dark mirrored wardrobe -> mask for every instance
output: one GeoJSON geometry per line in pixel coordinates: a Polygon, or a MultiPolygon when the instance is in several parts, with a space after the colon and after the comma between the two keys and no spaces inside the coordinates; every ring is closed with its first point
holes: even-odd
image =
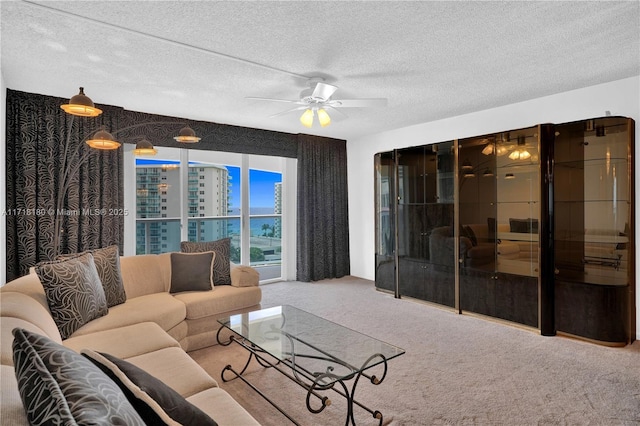
{"type": "Polygon", "coordinates": [[[607,117],[573,123],[541,125],[429,145],[394,150],[376,155],[376,285],[379,289],[453,308],[458,312],[484,315],[539,329],[544,336],[565,333],[607,344],[625,344],[635,337],[635,278],[633,246],[633,121],[625,118],[607,117]]]}

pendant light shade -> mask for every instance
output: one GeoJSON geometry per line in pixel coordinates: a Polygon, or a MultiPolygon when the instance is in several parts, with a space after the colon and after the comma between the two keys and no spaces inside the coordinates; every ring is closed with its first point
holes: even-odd
{"type": "Polygon", "coordinates": [[[300,118],[300,121],[305,127],[310,128],[312,127],[314,119],[314,114],[313,110],[310,108],[304,111],[300,118]]]}
{"type": "Polygon", "coordinates": [[[317,110],[318,120],[321,126],[324,127],[328,126],[331,122],[331,119],[329,115],[324,109],[321,108],[317,110]]]}
{"type": "Polygon", "coordinates": [[[195,143],[200,142],[201,138],[196,136],[195,131],[188,126],[186,126],[181,129],[178,135],[179,136],[174,137],[175,140],[182,143],[195,143]]]}
{"type": "Polygon", "coordinates": [[[110,133],[105,130],[104,125],[103,128],[94,134],[92,138],[86,141],[89,146],[96,149],[105,150],[111,150],[116,149],[120,147],[120,142],[116,141],[110,133]]]}
{"type": "Polygon", "coordinates": [[[300,117],[300,121],[305,127],[310,128],[313,126],[314,119],[314,115],[317,114],[319,123],[322,127],[326,127],[331,123],[331,119],[328,113],[322,108],[313,107],[315,108],[307,108],[300,117]]]}
{"type": "Polygon", "coordinates": [[[95,117],[101,114],[103,111],[95,107],[93,101],[88,97],[84,93],[84,87],[79,87],[79,93],[71,98],[68,104],[61,105],[61,107],[66,113],[78,116],[89,117],[95,117]]]}
{"type": "Polygon", "coordinates": [[[136,143],[136,147],[133,153],[138,156],[152,156],[157,154],[157,149],[153,146],[151,142],[145,138],[136,143]]]}

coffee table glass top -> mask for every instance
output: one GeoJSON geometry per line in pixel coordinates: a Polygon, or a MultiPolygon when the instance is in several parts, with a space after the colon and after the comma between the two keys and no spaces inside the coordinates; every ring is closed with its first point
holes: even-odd
{"type": "Polygon", "coordinates": [[[359,372],[403,354],[404,350],[288,305],[282,305],[218,319],[218,322],[263,351],[291,366],[297,373],[305,375],[309,380],[314,380],[321,376],[324,384],[350,378],[359,372]]]}

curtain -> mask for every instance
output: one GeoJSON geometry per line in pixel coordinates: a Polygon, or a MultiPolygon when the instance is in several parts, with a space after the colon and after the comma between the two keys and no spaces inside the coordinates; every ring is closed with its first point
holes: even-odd
{"type": "Polygon", "coordinates": [[[114,107],[101,107],[104,113],[97,118],[71,117],[61,110],[60,105],[69,101],[65,99],[7,90],[6,148],[7,170],[6,188],[7,258],[7,281],[28,273],[30,267],[41,261],[54,259],[60,254],[71,253],[118,244],[121,250],[124,221],[123,196],[122,150],[105,151],[93,150],[84,141],[104,124],[108,130],[117,128],[122,109],[114,107]]]}
{"type": "Polygon", "coordinates": [[[306,135],[298,135],[298,183],[297,192],[298,196],[297,217],[297,280],[302,281],[313,281],[344,276],[350,274],[348,216],[347,171],[346,141],[306,135]]]}
{"type": "Polygon", "coordinates": [[[306,135],[299,135],[164,116],[126,110],[121,107],[98,105],[104,112],[96,118],[70,117],[59,108],[69,99],[7,90],[6,146],[7,172],[6,212],[7,230],[7,281],[26,274],[29,268],[40,261],[54,259],[59,254],[72,253],[117,244],[122,252],[122,238],[125,214],[136,214],[123,211],[123,150],[99,151],[89,148],[84,141],[103,125],[121,142],[134,144],[144,136],[155,145],[162,146],[298,158],[298,209],[297,262],[299,280],[307,281],[349,275],[346,160],[346,141],[306,135]],[[180,144],[172,138],[187,124],[203,139],[198,144],[180,144]],[[78,170],[65,178],[65,171],[70,171],[79,164],[78,170]],[[69,186],[63,188],[65,179],[69,186]]]}

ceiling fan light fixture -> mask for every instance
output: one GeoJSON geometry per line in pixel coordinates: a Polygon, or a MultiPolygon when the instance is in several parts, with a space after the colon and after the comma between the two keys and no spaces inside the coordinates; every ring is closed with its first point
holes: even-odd
{"type": "Polygon", "coordinates": [[[495,147],[496,146],[492,143],[489,143],[483,148],[482,153],[482,154],[486,155],[490,155],[494,153],[495,147]]]}
{"type": "Polygon", "coordinates": [[[195,143],[200,142],[201,138],[196,136],[195,131],[188,126],[184,126],[179,132],[178,136],[173,137],[175,140],[182,143],[195,143]]]}
{"type": "Polygon", "coordinates": [[[152,156],[157,154],[157,149],[153,146],[151,142],[145,138],[136,143],[136,147],[134,150],[134,154],[138,156],[152,156]]]}
{"type": "Polygon", "coordinates": [[[92,148],[102,150],[113,150],[119,148],[121,145],[121,143],[115,140],[113,136],[109,132],[105,130],[103,125],[102,129],[96,132],[91,139],[87,140],[86,143],[92,148]]]}
{"type": "Polygon", "coordinates": [[[88,97],[84,93],[84,87],[79,87],[79,93],[71,98],[68,104],[61,105],[61,109],[62,109],[67,113],[73,115],[85,117],[95,117],[101,114],[103,111],[95,107],[93,101],[88,97]]]}
{"type": "Polygon", "coordinates": [[[314,119],[314,113],[312,109],[308,107],[303,113],[300,118],[300,121],[305,127],[310,128],[312,127],[314,119]]]}
{"type": "Polygon", "coordinates": [[[321,126],[324,127],[328,126],[331,122],[331,119],[328,113],[322,108],[321,108],[317,110],[317,112],[318,120],[321,126]]]}

